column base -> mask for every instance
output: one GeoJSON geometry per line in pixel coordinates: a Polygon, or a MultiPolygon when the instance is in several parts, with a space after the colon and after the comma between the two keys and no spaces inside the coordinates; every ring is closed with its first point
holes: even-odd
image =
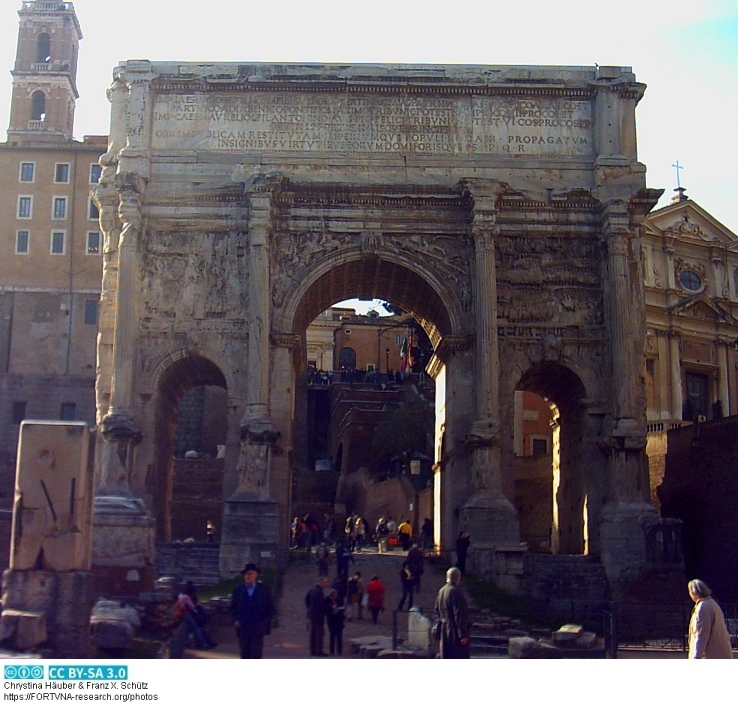
{"type": "Polygon", "coordinates": [[[516,545],[520,542],[519,523],[516,510],[504,496],[495,499],[479,498],[472,497],[460,510],[459,521],[460,529],[470,534],[472,549],[479,548],[492,548],[498,546],[516,545]]]}
{"type": "Polygon", "coordinates": [[[658,512],[651,504],[644,502],[609,502],[603,507],[600,514],[600,530],[601,560],[606,572],[611,591],[611,597],[615,598],[629,582],[639,577],[648,561],[647,548],[647,531],[659,522],[658,512]]]}
{"type": "Polygon", "coordinates": [[[153,591],[155,550],[154,539],[155,521],[145,510],[141,501],[132,497],[106,497],[95,497],[93,523],[92,570],[96,580],[96,591],[102,594],[120,596],[134,596],[143,591],[153,591]]]}
{"type": "Polygon", "coordinates": [[[94,576],[88,571],[55,572],[39,570],[18,571],[8,570],[3,573],[3,611],[28,612],[45,615],[46,642],[56,657],[71,658],[86,658],[91,657],[90,619],[94,598],[93,586],[94,576]]]}
{"type": "Polygon", "coordinates": [[[278,503],[272,499],[252,498],[234,496],[224,502],[223,524],[221,532],[219,568],[221,578],[229,578],[240,573],[246,563],[253,562],[263,570],[277,565],[277,551],[279,530],[278,517],[278,503]]]}

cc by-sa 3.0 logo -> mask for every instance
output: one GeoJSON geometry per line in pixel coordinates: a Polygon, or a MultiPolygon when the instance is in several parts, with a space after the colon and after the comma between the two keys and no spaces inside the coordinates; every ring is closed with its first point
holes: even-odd
{"type": "Polygon", "coordinates": [[[44,675],[44,667],[40,665],[4,665],[4,678],[11,680],[31,680],[42,679],[44,675]]]}

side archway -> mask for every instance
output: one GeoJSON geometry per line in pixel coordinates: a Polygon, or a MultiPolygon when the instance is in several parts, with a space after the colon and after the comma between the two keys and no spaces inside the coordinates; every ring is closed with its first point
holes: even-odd
{"type": "MultiPolygon", "coordinates": [[[[539,517],[530,530],[540,535],[545,513],[550,517],[550,548],[552,552],[562,554],[584,554],[589,551],[591,522],[588,503],[593,490],[593,478],[587,470],[585,455],[587,420],[585,410],[587,394],[581,378],[569,368],[557,362],[544,361],[531,366],[520,378],[515,390],[533,394],[544,399],[549,411],[548,457],[550,464],[546,473],[540,472],[541,459],[534,457],[535,452],[528,452],[533,470],[525,481],[521,480],[519,461],[516,482],[516,503],[518,507],[528,505],[539,517]],[[537,501],[551,507],[541,512],[541,506],[532,505],[537,501]],[[534,466],[538,462],[538,473],[534,466]]],[[[525,521],[521,520],[522,538],[530,540],[532,535],[526,535],[525,521]]],[[[521,428],[516,428],[516,432],[523,432],[521,428]]]]}
{"type": "MultiPolygon", "coordinates": [[[[155,440],[156,455],[152,494],[154,498],[152,509],[157,528],[157,539],[165,542],[181,535],[173,535],[173,526],[176,522],[172,505],[175,467],[175,441],[178,423],[178,412],[181,403],[188,393],[196,389],[214,389],[223,391],[212,394],[217,404],[219,398],[225,403],[227,388],[225,376],[218,366],[206,357],[191,353],[187,353],[164,368],[159,376],[156,387],[155,440]]],[[[217,494],[219,504],[222,498],[223,471],[221,466],[218,473],[220,481],[216,492],[212,486],[212,481],[203,482],[209,484],[208,501],[200,501],[204,508],[211,508],[207,506],[217,494]]],[[[197,471],[207,473],[208,468],[198,467],[197,471]]],[[[206,523],[202,520],[203,529],[206,523]]]]}

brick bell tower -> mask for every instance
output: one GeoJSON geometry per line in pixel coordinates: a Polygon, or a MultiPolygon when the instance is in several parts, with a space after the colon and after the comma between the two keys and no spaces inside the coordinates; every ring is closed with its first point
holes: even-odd
{"type": "Polygon", "coordinates": [[[75,102],[78,97],[76,82],[79,45],[82,35],[73,3],[56,0],[24,0],[18,13],[20,18],[16,58],[12,72],[13,82],[8,141],[16,146],[65,141],[71,141],[73,137],[75,102]]]}

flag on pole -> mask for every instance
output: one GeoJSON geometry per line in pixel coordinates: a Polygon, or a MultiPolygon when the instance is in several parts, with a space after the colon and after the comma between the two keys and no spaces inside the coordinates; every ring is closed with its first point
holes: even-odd
{"type": "Polygon", "coordinates": [[[402,343],[400,351],[400,357],[401,355],[400,364],[400,369],[403,373],[407,370],[408,354],[408,345],[409,341],[406,335],[402,343]]]}

